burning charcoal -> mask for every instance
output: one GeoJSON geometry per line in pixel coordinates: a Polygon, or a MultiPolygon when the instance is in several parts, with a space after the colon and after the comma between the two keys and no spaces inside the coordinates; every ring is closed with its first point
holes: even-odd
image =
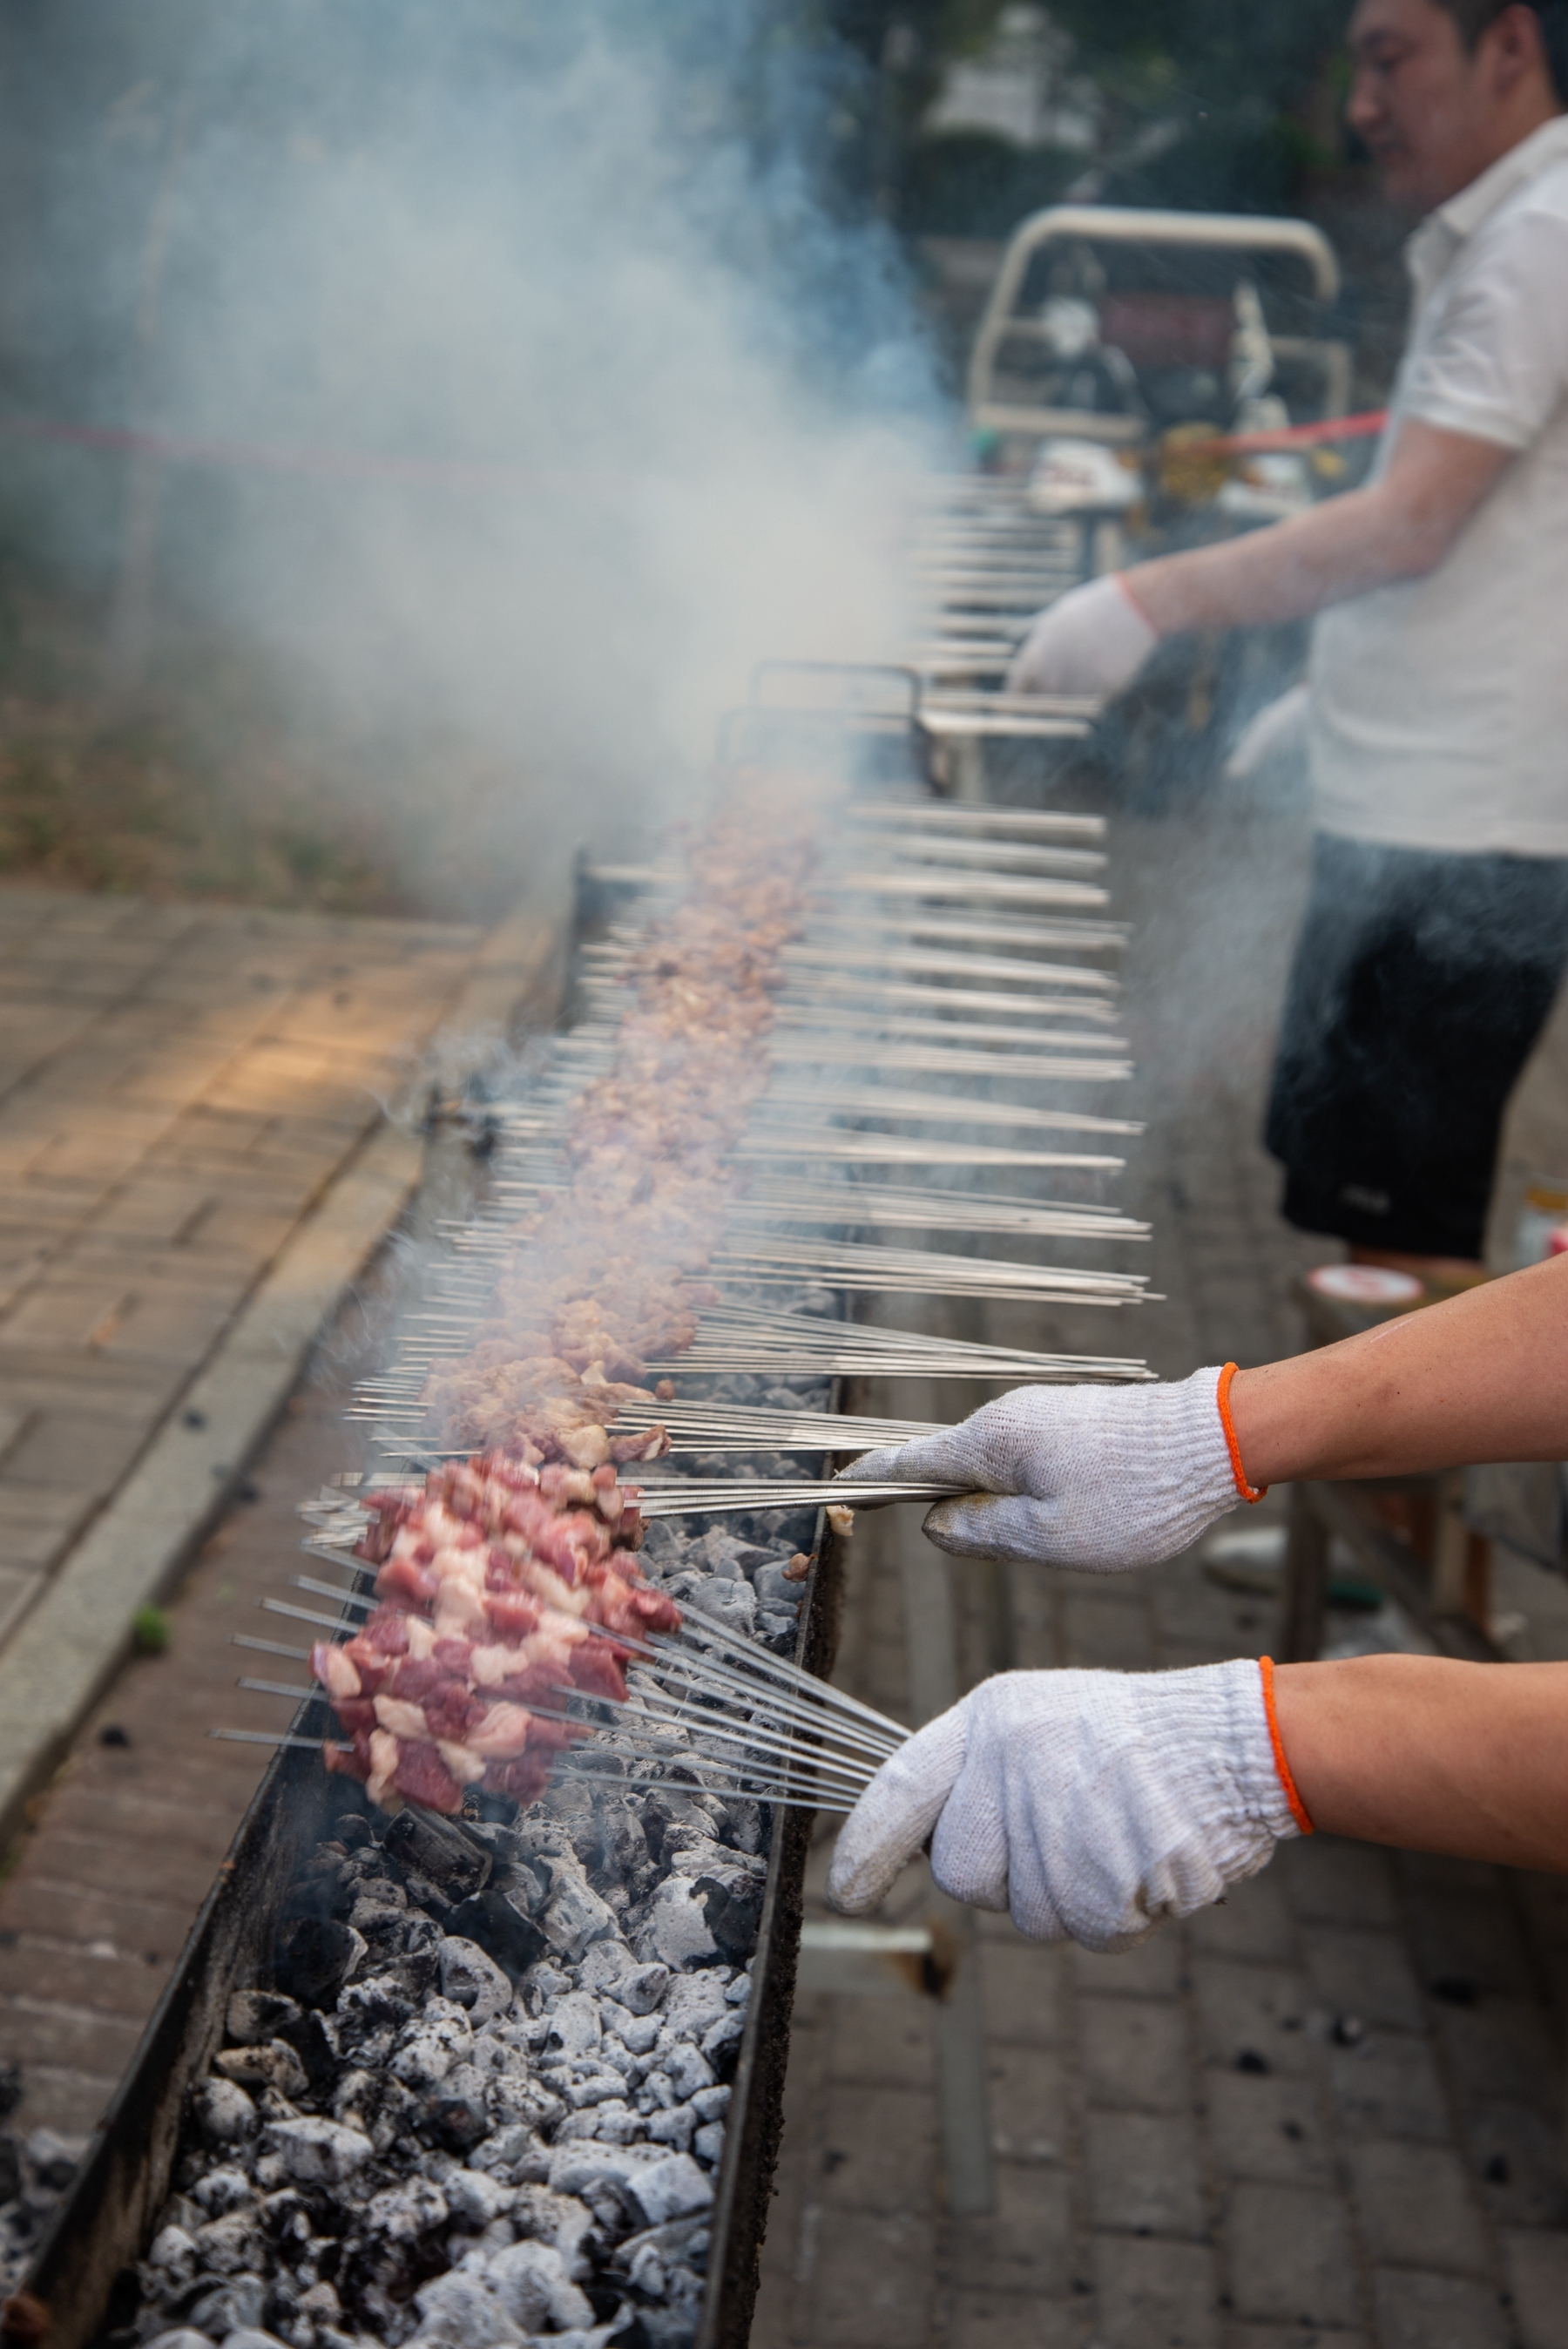
{"type": "Polygon", "coordinates": [[[231,2044],[246,2046],[256,2044],[277,2037],[300,2021],[301,2010],[295,2001],[271,1991],[250,1990],[234,1992],[230,1998],[226,2012],[226,2033],[231,2044]]]}
{"type": "Polygon", "coordinates": [[[687,2105],[679,2105],[653,2113],[647,2121],[646,2135],[651,2141],[671,2146],[683,2152],[689,2152],[696,2124],[696,2116],[687,2105]]]}
{"type": "Polygon", "coordinates": [[[603,2035],[598,2003],[588,1992],[574,1992],[556,1998],[549,2013],[546,2050],[569,2058],[588,2054],[596,2049],[603,2035]]]}
{"type": "Polygon", "coordinates": [[[664,2023],[671,2040],[681,2039],[699,2044],[714,2023],[726,2017],[727,2011],[727,1991],[729,1976],[725,1969],[714,1968],[679,1977],[669,1985],[663,2010],[664,2023]]]}
{"type": "Polygon", "coordinates": [[[697,2089],[690,2098],[691,2106],[699,2121],[705,2124],[724,2118],[734,2093],[728,2085],[715,2085],[697,2089]]]}
{"type": "Polygon", "coordinates": [[[574,1962],[593,1941],[617,1932],[615,1912],[591,1889],[575,1860],[570,1865],[561,1857],[541,1860],[551,1879],[546,1907],[539,1920],[546,1939],[557,1956],[574,1962]]]}
{"type": "Polygon", "coordinates": [[[305,1917],[296,1920],[285,1934],[277,1976],[292,1996],[306,2006],[327,2008],[334,2004],[346,1982],[354,1974],[368,1950],[364,1937],[338,1920],[305,1917]]]}
{"type": "Polygon", "coordinates": [[[309,2206],[295,2189],[286,2187],[266,2196],[259,2207],[260,2220],[268,2236],[284,2250],[285,2255],[309,2240],[314,2231],[309,2206]]]}
{"type": "Polygon", "coordinates": [[[211,2145],[222,2146],[237,2143],[254,2135],[259,2120],[253,2100],[240,2085],[220,2078],[204,2083],[192,2098],[192,2114],[199,2130],[211,2145]]]}
{"type": "Polygon", "coordinates": [[[325,2118],[312,2116],[269,2124],[264,2133],[265,2148],[279,2157],[287,2175],[301,2184],[318,2183],[341,2184],[373,2153],[369,2139],[358,2131],[325,2118]]]}
{"type": "Polygon", "coordinates": [[[549,1946],[542,1929],[533,1921],[523,1889],[510,1884],[503,1889],[493,1886],[456,1906],[447,1919],[448,1931],[466,1938],[493,1957],[515,1984],[549,1946]]]}
{"type": "Polygon", "coordinates": [[[699,2127],[694,2136],[692,2149],[698,2160],[710,2165],[717,2165],[722,2157],[725,2132],[722,2121],[716,2120],[699,2127]]]}
{"type": "Polygon", "coordinates": [[[162,2332],[152,2336],[148,2349],[212,2349],[209,2336],[184,2325],[170,2331],[162,2332]]]}
{"type": "Polygon", "coordinates": [[[416,2176],[404,2184],[389,2188],[373,2196],[363,2215],[365,2233],[394,2242],[409,2242],[445,2224],[449,2215],[447,2199],[436,2184],[416,2176]]]}
{"type": "Polygon", "coordinates": [[[443,2180],[446,2197],[453,2214],[475,2228],[485,2228],[511,2209],[516,2198],[515,2189],[498,2181],[493,2176],[470,2168],[456,2168],[447,2173],[443,2180]]]}
{"type": "Polygon", "coordinates": [[[382,1849],[402,1868],[409,1868],[436,1887],[449,1907],[482,1889],[490,1878],[492,1857],[480,1843],[455,1825],[430,1813],[405,1809],[391,1822],[383,1838],[382,1849]]]}
{"type": "Polygon", "coordinates": [[[433,2087],[444,2080],[455,2062],[468,2060],[472,2048],[472,2032],[467,2016],[461,2009],[442,1999],[428,2000],[424,2012],[404,2027],[389,2069],[407,2086],[417,2089],[433,2087]]]}
{"type": "Polygon", "coordinates": [[[281,2031],[278,2036],[293,2048],[303,2065],[309,2089],[317,2095],[330,2085],[341,2065],[342,2053],[336,2023],[315,2008],[301,2013],[298,2021],[281,2031]]]}
{"type": "Polygon", "coordinates": [[[439,2145],[455,2153],[466,2154],[490,2133],[490,2122],[482,2098],[460,2094],[438,2093],[427,2100],[424,2114],[424,2125],[439,2145]]]}
{"type": "Polygon", "coordinates": [[[207,2217],[211,2218],[254,2204],[256,2198],[253,2185],[242,2168],[224,2165],[211,2169],[192,2187],[191,2198],[207,2217]]]}
{"type": "Polygon", "coordinates": [[[715,2085],[715,2075],[701,2050],[689,2043],[680,2042],[668,2052],[664,2066],[665,2072],[678,2098],[684,2100],[701,2089],[715,2085]]]}
{"type": "Polygon", "coordinates": [[[549,1961],[543,1961],[530,1968],[522,1985],[531,2013],[537,2014],[554,1998],[572,1987],[572,1978],[549,1961]]]}
{"type": "Polygon", "coordinates": [[[646,2055],[656,2043],[662,2025],[657,2013],[636,2015],[610,1998],[601,2001],[601,2015],[603,2027],[614,2032],[631,2055],[640,2058],[646,2055]]]}
{"type": "Polygon", "coordinates": [[[688,1880],[673,1875],[659,1885],[650,1904],[647,1920],[637,1940],[637,1954],[645,1961],[657,1961],[675,1970],[705,1963],[719,1956],[719,1946],[709,1927],[704,1901],[688,1880]]]}
{"type": "Polygon", "coordinates": [[[246,2045],[225,2050],[215,2058],[215,2068],[226,2078],[249,2085],[272,2086],[288,2099],[305,2094],[309,2085],[305,2070],[294,2048],[279,2038],[262,2045],[246,2045]]]}
{"type": "Polygon", "coordinates": [[[450,1933],[440,1943],[438,1960],[442,1994],[467,2011],[475,2027],[509,2010],[514,1992],[511,1979],[476,1943],[450,1933]]]}
{"type": "Polygon", "coordinates": [[[263,2281],[253,2276],[242,2276],[198,2300],[189,2313],[193,2325],[212,2339],[226,2343],[231,2335],[239,2331],[259,2332],[263,2324],[267,2288],[263,2281]]]}
{"type": "Polygon", "coordinates": [[[192,2234],[178,2225],[165,2225],[155,2236],[147,2254],[147,2266],[178,2282],[184,2282],[196,2274],[198,2257],[192,2234]]]}
{"type": "Polygon", "coordinates": [[[757,1598],[749,1584],[737,1571],[735,1579],[714,1578],[700,1583],[689,1593],[687,1607],[713,1616],[732,1634],[749,1638],[756,1630],[757,1598]]]}
{"type": "Polygon", "coordinates": [[[197,2230],[194,2241],[201,2268],[209,2272],[224,2276],[246,2273],[259,2269],[266,2260],[266,2245],[257,2217],[252,2211],[235,2210],[207,2222],[197,2230]]]}
{"type": "Polygon", "coordinates": [[[420,2288],[415,2298],[422,2320],[412,2337],[417,2342],[439,2344],[449,2349],[509,2349],[522,2343],[525,2336],[481,2278],[452,2271],[420,2288]]]}
{"type": "Polygon", "coordinates": [[[529,2334],[592,2325],[593,2315],[592,2302],[569,2275],[566,2262],[559,2250],[538,2240],[523,2240],[493,2254],[487,2262],[486,2282],[509,2315],[529,2334]]]}
{"type": "Polygon", "coordinates": [[[298,2314],[314,2322],[317,2326],[335,2324],[343,2313],[336,2291],[329,2282],[322,2281],[311,2286],[300,2295],[298,2314]]]}

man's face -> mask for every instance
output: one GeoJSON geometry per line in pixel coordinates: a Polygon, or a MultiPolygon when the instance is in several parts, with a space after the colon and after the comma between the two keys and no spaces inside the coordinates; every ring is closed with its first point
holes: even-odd
{"type": "Polygon", "coordinates": [[[1494,159],[1490,140],[1495,98],[1490,39],[1484,37],[1473,55],[1466,53],[1454,18],[1434,0],[1358,0],[1349,28],[1349,42],[1356,71],[1346,117],[1383,170],[1388,194],[1397,202],[1427,212],[1464,187],[1494,159]]]}

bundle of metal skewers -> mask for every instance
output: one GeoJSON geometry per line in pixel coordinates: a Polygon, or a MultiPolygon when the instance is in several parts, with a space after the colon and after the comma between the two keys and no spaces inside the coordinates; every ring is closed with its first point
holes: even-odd
{"type": "MultiPolygon", "coordinates": [[[[689,1309],[647,1319],[649,1338],[625,1368],[604,1358],[581,1370],[606,1396],[597,1412],[619,1457],[636,1457],[635,1509],[649,1526],[727,1516],[763,1534],[819,1507],[824,1495],[805,1461],[894,1441],[920,1423],[833,1410],[842,1380],[1129,1380],[1150,1375],[1135,1355],[1004,1346],[894,1325],[912,1300],[1126,1310],[1146,1295],[1143,1277],[1119,1265],[1037,1262],[1016,1252],[1046,1239],[1096,1248],[1147,1239],[1147,1229],[1092,1195],[1051,1200],[985,1187],[1002,1170],[1045,1174],[1091,1193],[1117,1175],[1138,1124],[1098,1103],[1132,1072],[1116,1022],[1115,959],[1126,932],[1109,917],[1102,823],[1084,814],[944,802],[908,786],[838,789],[799,914],[774,940],[764,1033],[769,1080],[727,1142],[721,1224],[670,1287],[689,1309]]],[[[482,1211],[454,1232],[389,1368],[361,1386],[353,1416],[374,1430],[377,1485],[492,1446],[577,1460],[576,1435],[553,1451],[536,1408],[511,1422],[472,1402],[471,1364],[506,1348],[496,1300],[518,1276],[521,1238],[579,1178],[573,1121],[622,1079],[624,1019],[648,978],[650,946],[693,901],[693,877],[673,861],[588,869],[588,881],[637,905],[580,947],[577,993],[587,1017],[553,1041],[515,1100],[490,1106],[499,1141],[482,1211]]],[[[1014,639],[1037,605],[1068,583],[1078,553],[1072,532],[1023,514],[1015,495],[979,488],[927,522],[923,580],[946,653],[924,667],[918,721],[929,742],[1039,721],[1059,733],[1082,733],[1092,711],[944,688],[949,674],[984,679],[996,665],[965,661],[981,608],[1014,639]],[[987,726],[971,728],[967,703],[985,699],[987,726]]],[[[318,1523],[312,1546],[343,1564],[365,1525],[318,1523]]],[[[898,1484],[861,1498],[934,1498],[944,1488],[898,1484]]]]}

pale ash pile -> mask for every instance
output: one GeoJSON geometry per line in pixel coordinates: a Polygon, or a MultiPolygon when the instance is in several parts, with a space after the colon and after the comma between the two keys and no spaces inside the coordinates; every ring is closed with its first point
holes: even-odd
{"type": "Polygon", "coordinates": [[[171,2196],[139,2273],[144,2305],[119,2337],[179,2349],[263,2349],[267,2337],[304,2349],[419,2340],[470,2349],[546,2339],[557,2349],[686,2344],[695,2332],[704,2284],[709,2211],[747,2001],[766,1867],[758,1807],[671,1785],[652,1790],[560,1788],[513,1826],[450,1825],[407,1811],[377,1836],[362,1814],[348,1812],[310,1857],[284,1930],[278,1991],[237,1992],[228,2006],[228,2044],[194,2095],[171,2196]]]}

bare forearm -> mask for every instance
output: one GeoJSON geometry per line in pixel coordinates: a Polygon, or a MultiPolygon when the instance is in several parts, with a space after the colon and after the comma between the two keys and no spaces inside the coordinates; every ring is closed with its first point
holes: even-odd
{"type": "Polygon", "coordinates": [[[1277,1668],[1274,1688],[1281,1740],[1302,1800],[1317,1830],[1402,1847],[1545,1870],[1568,1871],[1568,1664],[1490,1665],[1390,1654],[1277,1668]]]}
{"type": "Polygon", "coordinates": [[[1145,562],[1126,575],[1130,592],[1151,625],[1161,636],[1198,629],[1277,624],[1304,617],[1405,574],[1396,568],[1378,492],[1360,491],[1238,540],[1145,562]]]}
{"type": "Polygon", "coordinates": [[[1231,1409],[1243,1465],[1253,1483],[1405,1474],[1486,1461],[1568,1458],[1568,1257],[1561,1257],[1397,1319],[1354,1339],[1237,1375],[1231,1387],[1231,1409]]]}
{"type": "Polygon", "coordinates": [[[1382,480],[1243,539],[1144,564],[1124,577],[1137,604],[1158,633],[1279,623],[1304,617],[1382,585],[1421,575],[1439,564],[1511,460],[1504,447],[1411,420],[1402,428],[1382,480]]]}

